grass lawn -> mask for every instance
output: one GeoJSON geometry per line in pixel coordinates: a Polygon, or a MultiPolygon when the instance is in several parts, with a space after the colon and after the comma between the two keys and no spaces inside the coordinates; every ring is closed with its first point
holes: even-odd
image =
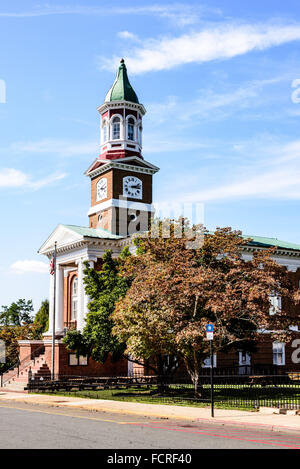
{"type": "MultiPolygon", "coordinates": [[[[147,388],[136,387],[113,389],[87,390],[55,391],[47,391],[44,393],[73,397],[77,397],[93,399],[103,399],[132,402],[173,405],[200,407],[205,407],[210,405],[210,386],[204,385],[202,400],[193,400],[193,391],[190,386],[174,387],[171,385],[164,394],[159,393],[156,387],[152,386],[147,388]]],[[[215,403],[216,408],[257,411],[260,406],[275,406],[278,400],[284,408],[285,403],[292,403],[300,406],[300,387],[294,388],[287,386],[270,387],[268,386],[263,387],[259,386],[253,387],[239,385],[227,387],[229,386],[216,385],[214,389],[215,403]]]]}

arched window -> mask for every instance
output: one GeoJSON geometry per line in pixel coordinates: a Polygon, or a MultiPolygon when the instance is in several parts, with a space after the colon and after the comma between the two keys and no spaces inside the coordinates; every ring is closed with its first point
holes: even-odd
{"type": "Polygon", "coordinates": [[[128,120],[127,129],[127,139],[133,141],[135,140],[135,121],[131,116],[128,120]]]}
{"type": "Polygon", "coordinates": [[[76,276],[73,280],[72,284],[71,295],[71,319],[72,321],[76,321],[77,320],[78,304],[78,279],[76,276]]]}
{"type": "Polygon", "coordinates": [[[112,139],[115,140],[120,139],[120,121],[121,123],[120,117],[117,117],[117,116],[113,118],[112,123],[112,139]]]}
{"type": "Polygon", "coordinates": [[[108,139],[108,128],[106,118],[103,122],[102,127],[102,139],[103,139],[102,143],[105,143],[108,139]]]}

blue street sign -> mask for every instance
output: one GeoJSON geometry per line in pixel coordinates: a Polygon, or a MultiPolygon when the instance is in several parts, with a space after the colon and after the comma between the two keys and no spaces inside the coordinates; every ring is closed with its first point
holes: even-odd
{"type": "Polygon", "coordinates": [[[213,332],[214,328],[213,324],[207,324],[206,327],[206,332],[213,332]]]}

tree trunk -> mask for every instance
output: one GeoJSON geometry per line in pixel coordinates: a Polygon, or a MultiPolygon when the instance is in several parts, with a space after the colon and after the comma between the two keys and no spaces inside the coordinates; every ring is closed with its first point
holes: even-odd
{"type": "Polygon", "coordinates": [[[192,381],[194,389],[194,398],[197,399],[203,397],[203,387],[199,382],[198,361],[194,355],[194,359],[192,364],[187,360],[185,360],[185,364],[192,381]]]}
{"type": "Polygon", "coordinates": [[[158,391],[161,393],[165,393],[168,388],[166,381],[165,370],[163,364],[163,357],[160,355],[159,354],[157,358],[158,368],[158,391]]]}

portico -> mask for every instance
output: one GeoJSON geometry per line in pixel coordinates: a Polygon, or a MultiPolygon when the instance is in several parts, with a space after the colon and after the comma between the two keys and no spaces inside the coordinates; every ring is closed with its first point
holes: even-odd
{"type": "Polygon", "coordinates": [[[109,234],[103,230],[97,229],[84,228],[75,226],[59,225],[40,249],[39,253],[47,256],[49,260],[53,257],[55,241],[57,244],[56,273],[56,303],[54,309],[54,287],[55,275],[49,275],[50,279],[49,292],[49,330],[43,335],[46,337],[52,336],[53,330],[53,316],[55,308],[55,334],[58,338],[63,336],[67,329],[76,329],[81,331],[84,327],[88,308],[89,298],[85,291],[83,279],[84,275],[84,270],[86,263],[92,268],[98,269],[101,268],[101,259],[106,250],[111,249],[116,256],[119,255],[124,245],[124,241],[121,243],[122,238],[118,236],[109,234]]]}

